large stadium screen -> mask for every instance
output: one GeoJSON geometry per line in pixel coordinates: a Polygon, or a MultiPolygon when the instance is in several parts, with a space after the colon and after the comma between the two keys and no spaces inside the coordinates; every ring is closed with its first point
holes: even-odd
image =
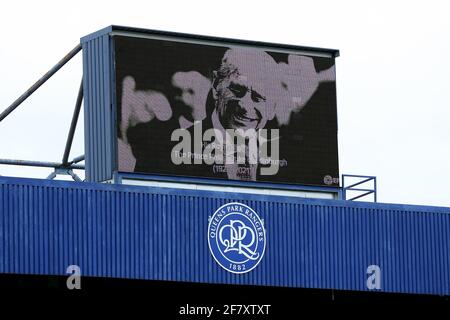
{"type": "Polygon", "coordinates": [[[337,132],[335,58],[252,46],[187,41],[182,38],[172,39],[143,38],[115,35],[114,39],[115,57],[115,95],[117,118],[118,172],[237,180],[336,186],[339,182],[337,132]]]}

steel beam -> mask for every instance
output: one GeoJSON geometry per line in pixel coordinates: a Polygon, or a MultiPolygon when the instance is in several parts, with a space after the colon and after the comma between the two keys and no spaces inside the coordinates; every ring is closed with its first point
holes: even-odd
{"type": "Polygon", "coordinates": [[[63,165],[67,165],[70,152],[73,140],[80,111],[83,98],[83,82],[81,79],[81,83],[80,85],[76,103],[68,135],[62,160],[63,165]]]}
{"type": "Polygon", "coordinates": [[[24,93],[16,100],[6,109],[0,114],[0,122],[5,118],[13,111],[24,101],[35,91],[43,84],[52,76],[72,58],[82,49],[81,44],[79,44],[73,49],[64,57],[52,68],[42,77],[35,83],[24,93]]]}
{"type": "Polygon", "coordinates": [[[64,166],[62,163],[54,162],[36,161],[24,160],[4,159],[0,159],[0,164],[7,165],[29,166],[36,167],[43,167],[54,168],[79,169],[84,170],[85,166],[84,165],[80,165],[74,164],[68,166],[64,166]]]}

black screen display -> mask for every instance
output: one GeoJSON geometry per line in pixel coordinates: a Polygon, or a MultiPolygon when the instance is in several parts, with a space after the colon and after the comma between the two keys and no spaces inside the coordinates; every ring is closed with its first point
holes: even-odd
{"type": "Polygon", "coordinates": [[[114,36],[115,56],[118,151],[118,172],[214,178],[247,181],[258,181],[318,185],[338,185],[339,172],[338,166],[335,62],[334,58],[311,56],[288,53],[266,51],[257,47],[250,47],[183,42],[183,40],[165,40],[119,36],[114,36]]]}

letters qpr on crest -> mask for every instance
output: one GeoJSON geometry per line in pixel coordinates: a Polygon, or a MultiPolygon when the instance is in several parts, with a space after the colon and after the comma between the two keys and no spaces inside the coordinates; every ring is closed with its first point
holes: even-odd
{"type": "Polygon", "coordinates": [[[208,243],[211,253],[215,260],[221,267],[230,272],[240,274],[248,272],[255,268],[260,262],[265,253],[266,237],[263,222],[258,215],[252,208],[240,203],[229,203],[219,207],[209,220],[208,233],[208,243]]]}

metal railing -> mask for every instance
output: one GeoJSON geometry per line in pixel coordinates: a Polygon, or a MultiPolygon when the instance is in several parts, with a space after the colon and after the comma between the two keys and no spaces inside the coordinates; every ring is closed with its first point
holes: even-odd
{"type": "Polygon", "coordinates": [[[85,166],[76,163],[84,161],[84,155],[76,157],[72,160],[65,163],[42,161],[21,160],[11,159],[0,159],[0,165],[8,165],[25,166],[47,168],[53,168],[54,170],[46,179],[54,179],[58,175],[67,175],[71,176],[74,181],[83,181],[77,174],[72,171],[75,169],[80,170],[84,170],[85,166]]]}
{"type": "Polygon", "coordinates": [[[342,174],[342,200],[352,201],[366,197],[373,194],[373,202],[377,202],[377,193],[376,176],[351,175],[347,174],[342,174]],[[349,177],[353,182],[351,185],[346,185],[346,177],[349,181],[349,177]],[[349,192],[355,196],[349,197],[349,192]],[[355,182],[353,181],[358,180],[355,182]]]}

